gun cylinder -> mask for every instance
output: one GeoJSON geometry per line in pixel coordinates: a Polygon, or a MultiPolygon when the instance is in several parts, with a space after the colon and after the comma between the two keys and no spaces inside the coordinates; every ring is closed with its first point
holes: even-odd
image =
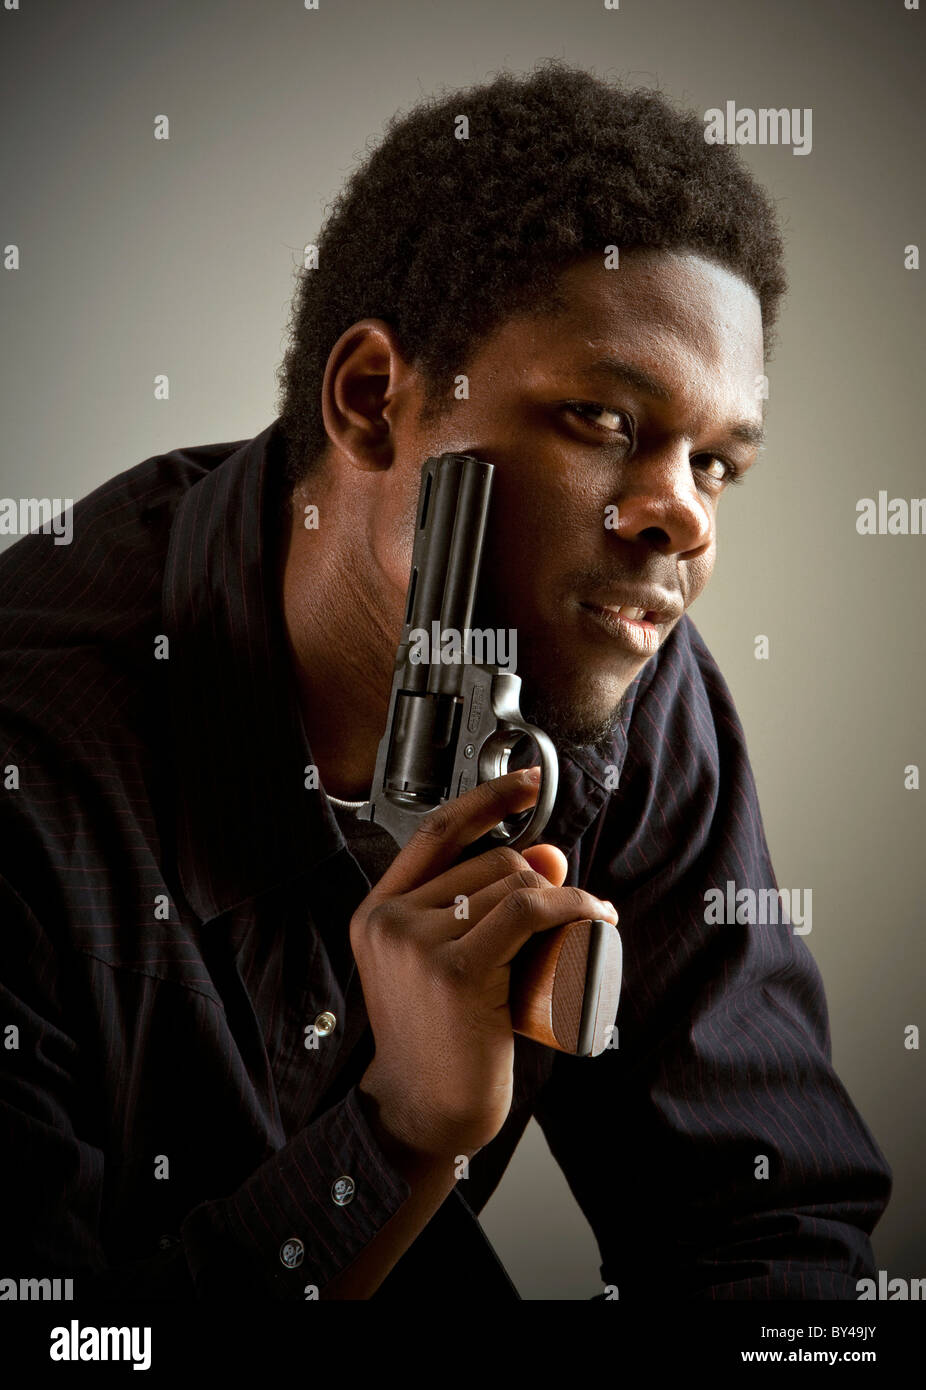
{"type": "Polygon", "coordinates": [[[397,696],[395,729],[389,752],[384,779],[386,795],[394,802],[437,804],[449,797],[456,750],[456,735],[463,702],[449,696],[400,692],[397,696]]]}

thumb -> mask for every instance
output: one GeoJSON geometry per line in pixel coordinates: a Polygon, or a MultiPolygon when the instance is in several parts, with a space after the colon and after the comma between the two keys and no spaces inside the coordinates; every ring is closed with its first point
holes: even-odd
{"type": "Polygon", "coordinates": [[[568,870],[568,863],[565,855],[553,845],[540,843],[532,846],[520,852],[534,870],[544,876],[555,886],[563,886],[568,870]]]}

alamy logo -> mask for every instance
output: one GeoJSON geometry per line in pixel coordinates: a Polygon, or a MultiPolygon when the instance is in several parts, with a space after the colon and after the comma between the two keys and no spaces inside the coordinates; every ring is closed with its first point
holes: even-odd
{"type": "Polygon", "coordinates": [[[517,665],[517,637],[515,629],[466,629],[442,628],[438,620],[432,620],[430,629],[414,628],[410,630],[408,659],[411,664],[473,664],[497,666],[515,673],[517,665]]]}
{"type": "Polygon", "coordinates": [[[856,526],[858,534],[888,534],[917,535],[926,534],[926,498],[892,498],[889,502],[887,490],[880,490],[877,499],[861,497],[856,504],[857,517],[856,526]]]}
{"type": "Polygon", "coordinates": [[[23,1277],[18,1279],[8,1278],[0,1278],[0,1300],[19,1301],[41,1300],[56,1301],[73,1301],[73,1279],[56,1277],[28,1278],[23,1277]]]}
{"type": "Polygon", "coordinates": [[[858,1301],[875,1300],[901,1301],[916,1300],[926,1300],[926,1278],[916,1278],[908,1280],[900,1276],[888,1279],[887,1270],[879,1269],[877,1282],[870,1278],[861,1278],[856,1284],[858,1301]]]}
{"type": "Polygon", "coordinates": [[[735,881],[728,880],[724,888],[711,888],[704,892],[704,924],[775,925],[780,923],[791,926],[794,934],[808,934],[812,928],[812,889],[759,889],[744,888],[737,890],[735,881]],[[800,903],[803,894],[803,909],[800,903]]]}
{"type": "Polygon", "coordinates": [[[54,545],[70,544],[73,537],[73,499],[29,498],[0,498],[0,535],[26,535],[40,530],[45,533],[54,532],[54,545]]]}
{"type": "Polygon", "coordinates": [[[51,1330],[50,1359],[58,1361],[132,1361],[134,1370],[148,1370],[151,1364],[151,1328],[107,1327],[80,1326],[78,1319],[72,1319],[69,1327],[59,1326],[51,1330]]]}
{"type": "Polygon", "coordinates": [[[812,151],[812,108],[784,108],[737,108],[735,100],[727,100],[724,110],[710,107],[703,115],[705,125],[704,138],[706,143],[736,145],[791,145],[793,155],[806,155],[812,151]]]}

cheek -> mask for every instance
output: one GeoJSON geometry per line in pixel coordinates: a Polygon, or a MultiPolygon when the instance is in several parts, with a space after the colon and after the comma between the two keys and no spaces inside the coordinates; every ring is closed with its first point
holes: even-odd
{"type": "Polygon", "coordinates": [[[713,571],[716,552],[716,548],[713,543],[709,550],[687,565],[687,575],[688,581],[686,602],[690,603],[701,593],[707,584],[713,571]]]}
{"type": "Polygon", "coordinates": [[[573,458],[564,461],[549,474],[548,501],[552,526],[561,530],[565,527],[572,533],[593,531],[598,532],[603,525],[606,507],[618,500],[620,489],[620,475],[613,463],[607,464],[600,457],[589,463],[573,458]]]}
{"type": "Polygon", "coordinates": [[[542,463],[525,491],[521,505],[524,512],[529,514],[531,528],[538,543],[541,537],[557,550],[568,549],[579,537],[599,528],[606,503],[610,499],[607,488],[596,486],[594,480],[580,474],[575,468],[561,467],[551,460],[545,468],[542,463]]]}

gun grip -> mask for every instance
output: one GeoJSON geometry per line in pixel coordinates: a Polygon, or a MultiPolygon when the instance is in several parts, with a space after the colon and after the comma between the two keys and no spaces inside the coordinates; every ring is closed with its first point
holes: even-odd
{"type": "Polygon", "coordinates": [[[588,919],[534,934],[512,961],[509,1003],[514,1031],[554,1049],[581,1056],[597,1056],[611,1041],[619,1001],[622,972],[621,936],[612,922],[588,919]]]}

